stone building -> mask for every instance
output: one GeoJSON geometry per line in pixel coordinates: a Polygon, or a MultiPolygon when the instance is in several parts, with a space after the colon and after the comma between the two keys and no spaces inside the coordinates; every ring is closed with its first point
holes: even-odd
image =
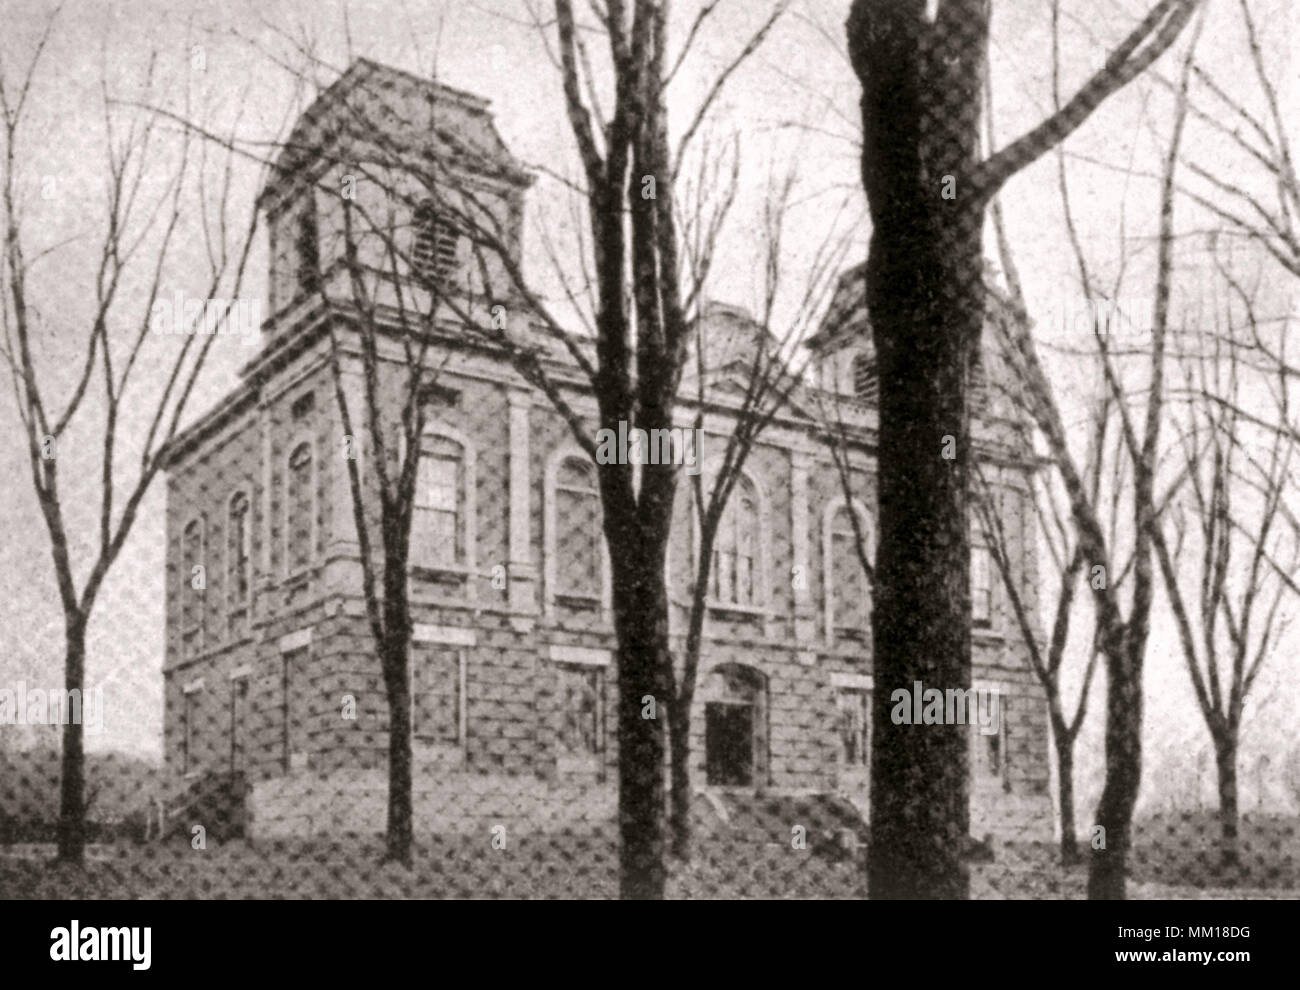
{"type": "MultiPolygon", "coordinates": [[[[340,198],[324,191],[378,147],[449,156],[518,249],[529,176],[501,142],[485,100],[360,60],[306,111],[261,199],[271,238],[270,304],[260,349],[229,396],[185,431],[167,467],[165,730],[166,764],[190,808],[210,782],[246,781],[236,797],[254,834],[381,831],[385,816],[388,709],[364,604],[348,468],[354,456],[366,485],[372,444],[344,429],[331,362],[331,330],[343,355],[338,383],[354,412],[365,408],[343,256],[376,251],[341,220],[340,198]]],[[[437,375],[421,457],[409,580],[415,620],[411,673],[417,833],[509,822],[524,830],[610,822],[614,814],[616,661],[610,611],[609,555],[600,532],[596,468],[547,398],[520,377],[504,354],[438,304],[427,325],[437,375]]],[[[870,591],[856,554],[851,513],[872,533],[873,378],[857,278],[845,275],[823,328],[810,343],[814,371],[754,448],[719,534],[693,725],[693,779],[703,806],[722,817],[748,799],[838,795],[866,813],[871,735],[870,591]],[[847,499],[821,426],[829,408],[838,409],[851,445],[854,496],[847,499]]],[[[972,828],[978,833],[1050,834],[1046,711],[987,552],[976,546],[973,570],[975,685],[999,690],[1003,711],[997,733],[973,734],[972,828]]],[[[511,305],[462,237],[431,208],[384,204],[385,183],[361,181],[355,194],[369,209],[396,217],[408,240],[412,282],[433,272],[472,306],[511,305]]],[[[743,394],[745,355],[768,343],[743,310],[714,304],[700,318],[713,360],[706,382],[705,476],[743,394]]],[[[997,490],[1012,557],[1031,603],[1035,584],[1033,529],[1025,498],[1029,470],[991,387],[975,430],[997,490]]],[[[668,563],[673,643],[682,643],[696,535],[688,485],[682,484],[668,563]]],[[[552,345],[546,371],[596,431],[595,404],[571,355],[552,345]]],[[[396,329],[380,351],[395,395],[404,369],[396,329]]],[[[679,412],[684,426],[695,413],[689,398],[679,412]]],[[[392,318],[391,298],[374,319],[392,318]]]]}

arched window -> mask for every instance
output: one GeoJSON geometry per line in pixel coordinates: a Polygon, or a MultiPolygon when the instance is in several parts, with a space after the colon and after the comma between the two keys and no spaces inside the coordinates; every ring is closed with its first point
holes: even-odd
{"type": "Polygon", "coordinates": [[[426,199],[415,208],[413,219],[414,232],[411,256],[413,269],[425,281],[437,283],[449,280],[457,271],[459,259],[459,236],[455,224],[437,210],[432,201],[426,199]]]}
{"type": "Polygon", "coordinates": [[[246,616],[251,586],[251,503],[247,492],[239,491],[232,496],[229,502],[226,539],[226,592],[227,612],[233,632],[239,618],[246,616]]]}
{"type": "Polygon", "coordinates": [[[757,489],[749,479],[743,476],[737,480],[715,537],[710,577],[710,590],[713,601],[722,605],[756,606],[762,603],[758,554],[759,504],[757,489]]]}
{"type": "Polygon", "coordinates": [[[602,508],[595,466],[582,457],[567,457],[560,463],[555,477],[556,547],[555,581],[557,594],[592,600],[600,600],[604,583],[602,545],[602,508]]]}
{"type": "Polygon", "coordinates": [[[288,461],[286,493],[286,551],[288,572],[292,575],[304,570],[310,565],[313,555],[314,527],[314,488],[313,450],[310,442],[304,441],[293,448],[288,461]]]}
{"type": "Polygon", "coordinates": [[[861,507],[842,504],[832,510],[829,519],[827,546],[827,570],[828,596],[832,630],[835,635],[857,636],[869,629],[871,610],[870,585],[862,563],[863,552],[870,561],[874,555],[874,536],[870,518],[861,507]],[[857,528],[854,524],[854,512],[857,518],[857,528]]]}
{"type": "Polygon", "coordinates": [[[182,533],[181,560],[181,625],[182,649],[185,656],[195,655],[202,647],[204,608],[203,596],[206,589],[206,578],[204,558],[204,529],[202,521],[196,518],[186,524],[182,533]]]}
{"type": "Polygon", "coordinates": [[[461,444],[444,436],[426,433],[422,441],[414,503],[411,544],[411,562],[417,566],[432,568],[460,566],[466,564],[467,548],[465,492],[466,488],[465,450],[461,444]]]}

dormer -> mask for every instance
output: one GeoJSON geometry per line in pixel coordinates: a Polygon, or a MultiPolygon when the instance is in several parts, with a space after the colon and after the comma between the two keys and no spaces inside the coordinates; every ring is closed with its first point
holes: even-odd
{"type": "Polygon", "coordinates": [[[805,341],[811,353],[811,365],[816,387],[844,398],[854,398],[874,404],[878,395],[874,356],[866,310],[864,264],[844,272],[841,276],[820,329],[805,341]]]}
{"type": "Polygon", "coordinates": [[[279,155],[259,201],[266,214],[271,245],[269,310],[283,327],[288,313],[319,302],[322,295],[343,306],[352,298],[349,261],[380,280],[403,279],[407,288],[480,299],[509,297],[511,280],[496,248],[517,264],[520,260],[524,200],[533,178],[512,156],[498,133],[486,99],[364,59],[358,60],[303,113],[279,155]]]}
{"type": "MultiPolygon", "coordinates": [[[[879,385],[865,294],[865,262],[842,273],[820,329],[807,340],[816,387],[844,398],[875,406],[879,398],[879,385]]],[[[986,329],[973,371],[973,408],[976,415],[1010,415],[1003,398],[1012,384],[1009,370],[1001,356],[992,329],[986,329]]],[[[1007,305],[1000,291],[990,286],[989,307],[1003,307],[1007,305]]]]}

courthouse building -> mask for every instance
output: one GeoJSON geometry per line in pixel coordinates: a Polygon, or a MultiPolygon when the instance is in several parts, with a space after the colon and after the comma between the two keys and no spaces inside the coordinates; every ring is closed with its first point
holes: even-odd
{"type": "MultiPolygon", "coordinates": [[[[261,197],[271,241],[268,315],[259,347],[232,393],[184,432],[167,466],[165,752],[179,810],[191,814],[216,793],[255,835],[382,831],[385,821],[388,703],[366,613],[348,467],[357,456],[364,485],[374,482],[362,425],[364,396],[343,255],[359,249],[342,230],[340,198],[322,189],[378,145],[454,156],[465,181],[492,204],[518,251],[531,177],[506,149],[483,99],[364,60],[356,62],[304,115],[261,197]],[[340,377],[358,436],[344,430],[331,363],[331,331],[344,354],[340,377]],[[386,129],[381,141],[358,132],[358,121],[386,129]]],[[[616,655],[596,467],[545,395],[517,374],[507,356],[444,309],[430,325],[432,387],[414,515],[409,581],[415,624],[411,672],[416,831],[472,831],[488,822],[515,823],[524,830],[612,820],[616,788],[616,655]]],[[[871,692],[870,588],[857,558],[852,512],[869,538],[874,530],[875,385],[859,272],[847,272],[811,349],[813,370],[753,449],[717,538],[693,728],[693,779],[703,811],[723,818],[746,801],[825,796],[867,810],[871,692]],[[827,410],[839,410],[854,467],[852,498],[847,497],[827,444],[827,410]]],[[[990,556],[973,526],[974,683],[1002,698],[998,732],[972,735],[972,831],[1051,835],[1046,708],[990,556]]],[[[1034,524],[1026,493],[1032,462],[1017,441],[997,364],[986,354],[974,433],[988,477],[994,478],[1012,566],[1032,608],[1036,583],[1034,524]]],[[[713,303],[700,318],[715,362],[706,378],[705,477],[744,395],[745,355],[769,343],[745,311],[713,303]]],[[[487,272],[462,235],[429,204],[418,204],[405,217],[413,291],[429,276],[481,300],[487,272]]],[[[672,640],[681,654],[697,534],[684,475],[668,560],[672,640]]],[[[596,433],[596,405],[572,356],[552,342],[545,369],[596,433]]],[[[397,321],[380,349],[398,393],[401,371],[397,321]]],[[[378,203],[383,184],[360,182],[358,195],[370,208],[401,214],[404,204],[378,203]]],[[[694,419],[697,388],[687,381],[679,414],[683,427],[694,419]]]]}

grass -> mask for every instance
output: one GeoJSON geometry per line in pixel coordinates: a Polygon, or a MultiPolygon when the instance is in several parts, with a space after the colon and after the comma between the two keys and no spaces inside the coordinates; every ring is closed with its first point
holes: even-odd
{"type": "MultiPolygon", "coordinates": [[[[383,849],[378,839],[211,843],[197,851],[184,840],[138,845],[122,843],[91,845],[85,870],[50,864],[54,847],[43,844],[0,849],[0,897],[43,899],[350,899],[613,898],[617,896],[616,846],[612,836],[591,832],[548,834],[509,840],[505,849],[493,849],[490,838],[438,838],[418,845],[410,871],[396,864],[380,865],[383,849]]],[[[837,861],[781,843],[709,839],[700,843],[691,866],[674,868],[668,894],[680,898],[831,899],[864,897],[861,855],[837,861]]],[[[1140,829],[1133,856],[1132,897],[1181,898],[1296,897],[1299,884],[1282,844],[1273,859],[1242,857],[1248,872],[1232,884],[1220,883],[1192,846],[1169,842],[1164,823],[1153,822],[1140,829]]],[[[979,899],[1082,898],[1086,887],[1086,866],[1063,870],[1050,843],[999,844],[995,862],[972,864],[972,897],[979,899]]],[[[1278,823],[1274,832],[1295,842],[1278,823]]]]}

